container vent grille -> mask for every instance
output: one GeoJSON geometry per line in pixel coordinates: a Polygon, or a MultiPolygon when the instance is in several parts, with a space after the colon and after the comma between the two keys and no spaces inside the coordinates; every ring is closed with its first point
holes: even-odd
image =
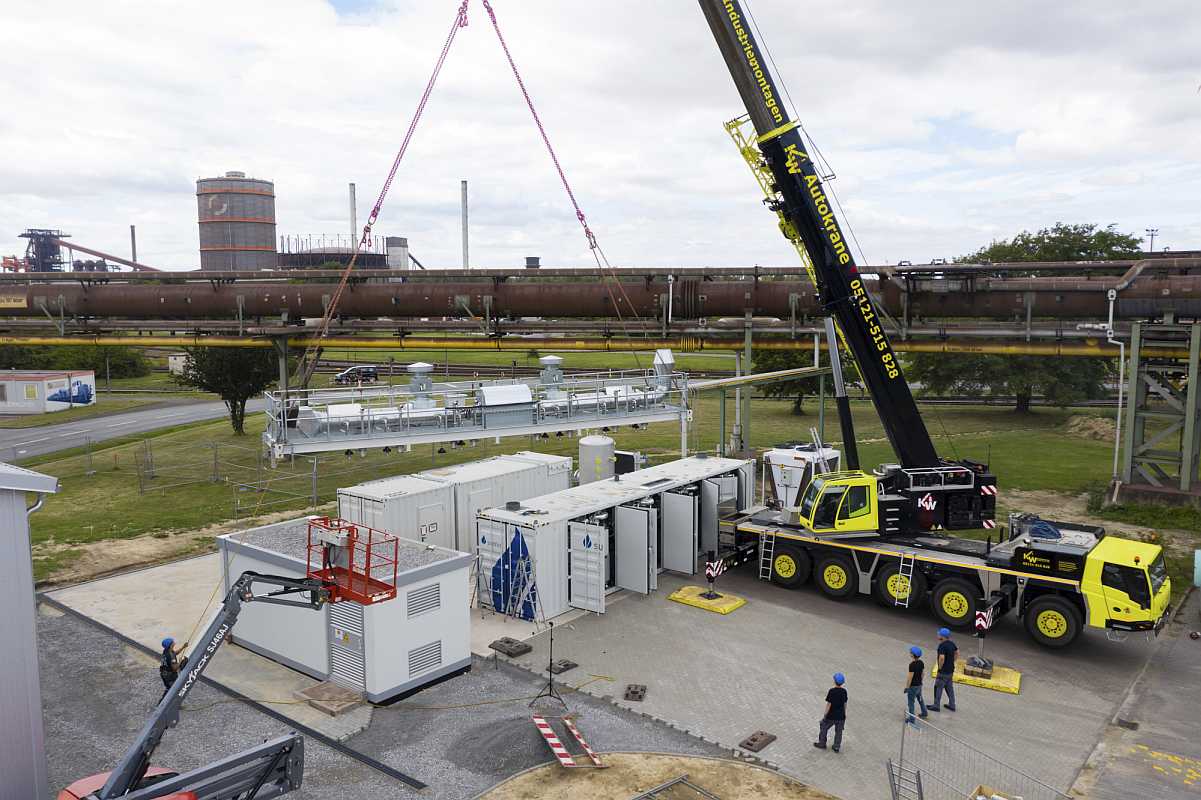
{"type": "Polygon", "coordinates": [[[409,676],[414,677],[440,667],[442,663],[442,642],[439,640],[410,651],[408,656],[409,670],[409,676]]]}
{"type": "Polygon", "coordinates": [[[433,584],[407,592],[407,618],[413,618],[440,608],[440,583],[433,584]]]}

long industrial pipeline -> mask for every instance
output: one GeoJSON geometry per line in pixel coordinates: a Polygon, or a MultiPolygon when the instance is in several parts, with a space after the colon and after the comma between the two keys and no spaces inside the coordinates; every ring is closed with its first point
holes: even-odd
{"type": "MultiPolygon", "coordinates": [[[[640,280],[623,280],[619,289],[611,282],[583,282],[560,279],[510,281],[462,280],[354,284],[343,294],[337,311],[342,318],[469,317],[481,318],[551,316],[558,318],[663,318],[669,306],[674,320],[742,316],[747,310],[758,316],[796,319],[821,313],[812,286],[800,279],[703,280],[694,278],[669,281],[650,277],[640,280]]],[[[247,282],[93,284],[65,281],[0,287],[0,317],[120,317],[130,319],[291,319],[322,316],[335,287],[325,283],[247,282]]],[[[1002,278],[882,279],[874,287],[889,315],[911,319],[956,317],[1015,319],[1046,317],[1061,319],[1103,319],[1108,313],[1107,290],[1120,284],[1118,276],[1104,278],[1064,277],[1002,278]]],[[[1201,275],[1159,275],[1144,273],[1118,293],[1115,311],[1118,318],[1145,318],[1171,311],[1178,317],[1201,317],[1201,275]]]]}
{"type": "MultiPolygon", "coordinates": [[[[336,350],[392,350],[396,351],[481,350],[525,352],[531,350],[630,352],[666,348],[679,352],[721,351],[741,351],[745,345],[741,338],[662,337],[600,338],[520,337],[493,338],[477,337],[422,337],[401,338],[334,337],[324,340],[323,347],[336,350]]],[[[958,353],[1116,358],[1119,350],[1101,338],[1059,341],[1005,342],[950,338],[930,340],[894,340],[894,348],[903,352],[958,353]]],[[[268,338],[211,335],[206,336],[0,336],[0,345],[41,346],[120,346],[186,348],[191,347],[267,348],[273,346],[268,338]]],[[[804,351],[813,349],[813,340],[807,337],[797,339],[756,337],[751,341],[755,349],[804,351]]],[[[1188,345],[1177,347],[1157,347],[1145,350],[1144,355],[1177,358],[1188,358],[1188,345]]],[[[292,337],[287,340],[290,348],[302,350],[313,343],[312,337],[292,337]]]]}

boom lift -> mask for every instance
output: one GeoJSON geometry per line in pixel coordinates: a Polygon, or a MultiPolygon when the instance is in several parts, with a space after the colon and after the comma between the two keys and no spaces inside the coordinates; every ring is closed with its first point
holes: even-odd
{"type": "Polygon", "coordinates": [[[976,611],[1018,612],[1032,637],[1046,646],[1067,646],[1085,624],[1105,629],[1114,637],[1134,630],[1159,631],[1166,619],[1170,591],[1161,546],[1106,536],[1101,528],[1052,522],[1025,515],[1011,515],[1009,539],[998,544],[946,535],[941,531],[995,528],[997,483],[987,464],[939,458],[841,227],[797,122],[791,118],[740,0],[698,0],[749,116],[726,125],[766,195],[765,205],[779,216],[780,229],[806,260],[823,306],[838,325],[844,344],[855,361],[898,461],[867,472],[858,467],[848,404],[841,390],[838,404],[848,470],[814,475],[796,507],[756,513],[733,525],[734,562],[757,556],[761,574],[787,586],[799,586],[813,574],[823,592],[837,598],[873,593],[886,604],[910,609],[930,591],[934,613],[948,626],[972,625],[976,611]]]}
{"type": "Polygon", "coordinates": [[[326,604],[348,599],[365,605],[392,600],[396,595],[397,541],[394,536],[329,517],[309,517],[307,577],[299,578],[245,572],[235,581],[186,664],[114,771],[78,780],[60,793],[57,800],[152,800],[267,800],[289,793],[301,786],[304,766],[303,736],[293,733],[266,742],[254,748],[184,774],[149,766],[164,733],[178,723],[181,708],[234,626],[244,606],[252,602],[318,610],[326,604]],[[256,593],[256,587],[267,587],[268,591],[256,593]]]}

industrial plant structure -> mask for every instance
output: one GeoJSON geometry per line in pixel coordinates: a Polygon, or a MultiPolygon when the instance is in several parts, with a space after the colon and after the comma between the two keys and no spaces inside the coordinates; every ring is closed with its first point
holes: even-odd
{"type": "Polygon", "coordinates": [[[199,179],[196,186],[201,268],[205,270],[252,270],[273,269],[277,266],[275,197],[274,184],[269,181],[246,177],[245,172],[229,171],[223,177],[199,179]]]}

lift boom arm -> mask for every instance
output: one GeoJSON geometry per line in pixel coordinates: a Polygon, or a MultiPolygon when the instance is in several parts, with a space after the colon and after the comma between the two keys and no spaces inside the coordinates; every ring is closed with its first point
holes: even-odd
{"type": "Polygon", "coordinates": [[[136,739],[95,797],[99,800],[108,800],[130,794],[145,776],[154,752],[166,731],[177,723],[183,702],[199,680],[233,627],[244,603],[256,602],[318,609],[330,599],[329,591],[320,580],[309,578],[300,579],[246,572],[237,579],[226,596],[221,607],[195,648],[186,666],[164,696],[136,739]],[[278,588],[265,594],[254,595],[255,584],[264,584],[278,588]],[[308,601],[283,597],[307,592],[308,601]]]}
{"type": "Polygon", "coordinates": [[[847,241],[799,130],[799,123],[791,120],[739,0],[698,0],[758,135],[758,146],[775,180],[776,208],[792,226],[813,261],[820,300],[836,321],[856,362],[892,446],[903,467],[937,467],[941,463],[883,327],[882,321],[859,273],[847,241]]]}

